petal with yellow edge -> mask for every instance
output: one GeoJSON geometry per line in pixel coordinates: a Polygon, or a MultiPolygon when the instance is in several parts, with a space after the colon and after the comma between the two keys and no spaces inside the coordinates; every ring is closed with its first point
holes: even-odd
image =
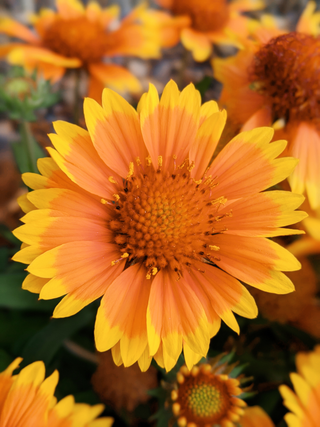
{"type": "Polygon", "coordinates": [[[142,355],[146,348],[148,342],[147,338],[146,313],[149,298],[151,282],[146,278],[147,270],[140,264],[136,264],[126,269],[108,288],[101,302],[101,305],[98,311],[95,329],[95,336],[97,347],[99,351],[106,351],[120,341],[120,348],[121,358],[125,366],[129,366],[136,362],[142,355]],[[136,308],[134,311],[131,309],[133,304],[136,308]]]}

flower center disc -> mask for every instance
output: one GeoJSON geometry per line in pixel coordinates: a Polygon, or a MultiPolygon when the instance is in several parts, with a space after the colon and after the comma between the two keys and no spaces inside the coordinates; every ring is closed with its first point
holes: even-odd
{"type": "Polygon", "coordinates": [[[97,22],[91,22],[85,17],[79,17],[79,18],[68,20],[58,18],[51,24],[42,37],[44,46],[55,52],[66,57],[79,58],[85,63],[94,62],[98,62],[105,53],[110,43],[109,37],[101,25],[97,22]]]}
{"type": "Polygon", "coordinates": [[[255,61],[250,72],[250,80],[254,82],[257,86],[257,91],[263,95],[268,97],[273,108],[276,119],[280,118],[306,120],[316,120],[319,124],[320,120],[320,93],[319,89],[320,71],[320,39],[310,35],[293,32],[274,38],[257,52],[255,56],[255,61]]]}
{"type": "Polygon", "coordinates": [[[114,220],[110,221],[110,227],[114,232],[114,240],[120,247],[120,251],[131,260],[145,261],[146,267],[155,274],[159,269],[168,267],[180,274],[183,265],[190,266],[193,260],[214,259],[214,251],[220,249],[212,245],[212,236],[221,230],[214,230],[215,215],[220,205],[218,201],[210,201],[210,190],[213,185],[212,180],[208,179],[205,183],[195,182],[191,177],[187,166],[183,166],[177,173],[171,174],[147,168],[146,173],[134,176],[127,180],[127,186],[124,191],[119,197],[114,220]]]}
{"type": "Polygon", "coordinates": [[[232,397],[229,393],[226,384],[216,374],[201,374],[201,373],[195,377],[191,376],[187,377],[184,383],[179,386],[179,397],[177,401],[181,406],[180,415],[186,417],[189,422],[193,422],[200,426],[206,424],[213,425],[222,421],[227,414],[230,408],[230,400],[232,397]]]}
{"type": "Polygon", "coordinates": [[[226,0],[173,0],[172,12],[176,15],[188,15],[192,20],[192,27],[197,30],[202,32],[217,31],[223,28],[226,24],[229,18],[229,9],[226,0]]]}

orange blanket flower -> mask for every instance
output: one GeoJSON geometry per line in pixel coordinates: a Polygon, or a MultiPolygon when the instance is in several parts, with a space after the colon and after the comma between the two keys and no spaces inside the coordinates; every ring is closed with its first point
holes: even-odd
{"type": "Polygon", "coordinates": [[[23,288],[40,294],[40,298],[49,299],[65,296],[54,311],[54,317],[70,316],[102,296],[95,327],[95,340],[99,351],[112,350],[115,363],[128,366],[138,361],[143,370],[148,369],[153,355],[159,365],[169,370],[173,368],[183,348],[187,365],[191,367],[207,353],[210,340],[220,328],[221,319],[234,330],[240,332],[233,312],[249,318],[257,316],[257,309],[253,298],[239,280],[269,292],[286,293],[293,291],[292,282],[281,272],[299,269],[301,265],[288,251],[267,238],[279,235],[300,234],[299,230],[280,228],[305,218],[305,213],[293,210],[301,204],[303,196],[283,191],[262,191],[282,180],[291,173],[297,162],[291,158],[275,158],[285,149],[286,141],[269,143],[273,135],[272,128],[259,128],[236,136],[209,164],[225,124],[226,115],[213,100],[202,105],[200,95],[191,83],[181,92],[172,80],[165,88],[160,100],[154,85],[141,98],[137,111],[120,96],[109,89],[104,89],[102,106],[88,97],[83,104],[87,130],[64,122],[55,122],[56,133],[49,136],[55,148],[48,148],[51,158],[40,159],[38,165],[41,175],[29,173],[23,175],[24,182],[34,190],[21,199],[21,205],[27,214],[22,220],[25,224],[14,231],[15,235],[24,242],[22,250],[15,255],[14,260],[30,265],[23,288]]]}
{"type": "Polygon", "coordinates": [[[212,44],[225,44],[238,46],[239,43],[237,34],[248,34],[248,24],[249,18],[241,14],[244,11],[248,11],[258,9],[263,7],[263,2],[259,0],[236,0],[229,2],[225,0],[157,0],[157,3],[164,8],[170,10],[173,16],[171,16],[164,12],[152,10],[146,12],[145,20],[151,22],[160,29],[162,36],[162,42],[164,46],[171,47],[181,41],[185,48],[191,51],[195,60],[201,62],[207,60],[210,56],[212,52],[212,44]]]}
{"type": "Polygon", "coordinates": [[[47,9],[41,10],[39,15],[33,17],[35,33],[19,23],[9,18],[0,17],[0,32],[23,40],[26,43],[10,43],[0,47],[0,56],[7,56],[9,63],[21,65],[30,70],[37,69],[43,73],[46,79],[59,80],[68,68],[85,68],[90,76],[90,96],[100,100],[103,87],[110,86],[119,91],[128,90],[134,92],[141,91],[140,83],[137,78],[124,67],[110,63],[104,63],[104,59],[119,56],[133,55],[142,58],[156,58],[160,56],[160,36],[156,29],[142,24],[141,17],[145,12],[145,6],[140,6],[135,9],[124,19],[120,23],[118,29],[113,29],[119,10],[116,5],[102,10],[96,1],[90,1],[85,9],[79,0],[57,0],[57,12],[47,9]]]}
{"type": "Polygon", "coordinates": [[[0,427],[65,427],[111,427],[113,420],[112,418],[97,418],[104,408],[104,405],[98,405],[92,406],[85,404],[75,403],[73,396],[68,396],[58,402],[54,395],[55,389],[57,385],[59,376],[58,372],[54,371],[52,375],[45,379],[45,366],[42,361],[38,361],[31,364],[22,369],[18,375],[13,375],[14,370],[18,368],[21,358],[17,358],[6,370],[0,373],[0,427]]]}
{"type": "Polygon", "coordinates": [[[287,154],[300,159],[299,164],[289,178],[292,191],[302,194],[306,193],[312,209],[320,208],[320,113],[319,70],[320,40],[315,36],[319,33],[320,13],[314,11],[316,6],[314,2],[309,2],[297,26],[297,32],[285,33],[277,29],[272,23],[271,18],[266,20],[266,25],[259,28],[253,33],[254,40],[246,40],[244,48],[234,57],[226,59],[214,59],[212,63],[216,78],[224,84],[220,102],[227,108],[230,120],[244,130],[252,129],[258,126],[264,126],[274,124],[276,131],[275,138],[282,137],[289,141],[287,154]]]}

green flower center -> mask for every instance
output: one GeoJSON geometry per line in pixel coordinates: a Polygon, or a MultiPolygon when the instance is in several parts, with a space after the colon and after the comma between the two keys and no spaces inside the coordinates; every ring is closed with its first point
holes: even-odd
{"type": "Polygon", "coordinates": [[[189,390],[188,398],[188,405],[191,411],[198,417],[210,417],[218,413],[220,413],[222,405],[221,396],[221,390],[215,386],[209,384],[203,383],[199,383],[189,390]]]}

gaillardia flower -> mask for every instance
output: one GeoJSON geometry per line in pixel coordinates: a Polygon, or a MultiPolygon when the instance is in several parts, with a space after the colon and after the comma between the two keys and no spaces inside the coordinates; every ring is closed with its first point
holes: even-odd
{"type": "Polygon", "coordinates": [[[0,373],[0,427],[65,427],[111,427],[114,419],[107,417],[96,419],[104,409],[104,405],[98,405],[92,406],[85,404],[75,403],[73,396],[68,396],[58,402],[54,396],[54,392],[58,382],[59,373],[55,370],[52,375],[45,379],[45,367],[43,361],[38,361],[31,364],[22,369],[18,375],[13,375],[13,371],[18,368],[21,358],[17,358],[6,370],[0,373]]]}
{"type": "Polygon", "coordinates": [[[291,373],[290,377],[294,387],[295,393],[285,385],[280,386],[279,390],[284,400],[284,405],[289,409],[290,413],[287,413],[284,418],[289,427],[314,427],[319,424],[320,414],[320,347],[318,344],[312,352],[301,352],[297,354],[296,359],[297,373],[291,373]]]}
{"type": "Polygon", "coordinates": [[[151,10],[147,11],[145,19],[162,29],[161,30],[165,41],[164,45],[168,47],[177,44],[180,38],[185,48],[191,51],[195,60],[201,62],[207,60],[210,56],[212,52],[212,43],[219,44],[239,45],[236,34],[248,34],[248,23],[249,19],[240,12],[254,10],[263,7],[263,2],[258,0],[237,0],[229,2],[226,0],[216,0],[212,1],[202,0],[156,0],[157,3],[164,8],[170,10],[173,15],[171,18],[167,13],[151,10]]]}
{"type": "Polygon", "coordinates": [[[243,375],[235,377],[232,372],[236,364],[228,365],[227,362],[221,363],[222,354],[215,358],[204,363],[200,363],[196,365],[189,371],[186,365],[182,366],[176,375],[176,381],[171,383],[163,382],[163,387],[170,395],[166,402],[166,407],[171,408],[171,412],[179,427],[211,427],[215,426],[228,427],[235,427],[245,413],[246,402],[241,397],[243,383],[248,381],[243,375]]]}
{"type": "Polygon", "coordinates": [[[13,232],[24,244],[13,260],[30,264],[23,288],[40,294],[41,299],[63,298],[54,311],[54,317],[70,316],[103,295],[95,326],[95,338],[98,351],[112,350],[115,363],[129,366],[138,360],[141,368],[147,370],[153,355],[159,365],[169,370],[173,368],[183,348],[188,368],[207,354],[210,339],[219,331],[221,319],[234,330],[240,332],[233,312],[252,319],[258,314],[253,298],[239,280],[269,292],[286,293],[293,291],[292,282],[281,272],[299,269],[301,265],[289,252],[266,237],[301,233],[301,231],[280,228],[305,218],[305,213],[293,210],[302,203],[303,196],[281,191],[262,191],[282,180],[291,173],[297,162],[294,158],[275,159],[287,145],[285,141],[269,143],[273,135],[272,128],[259,128],[236,136],[209,165],[226,120],[226,115],[213,100],[202,105],[200,95],[192,84],[181,92],[172,80],[165,88],[160,101],[154,85],[141,98],[137,111],[111,89],[104,89],[102,106],[90,98],[84,101],[84,114],[88,131],[62,121],[54,124],[57,134],[49,135],[55,149],[48,148],[52,159],[41,159],[38,164],[41,175],[28,173],[24,175],[24,182],[35,190],[20,201],[27,214],[22,220],[25,224],[13,232]]]}
{"type": "Polygon", "coordinates": [[[276,138],[283,137],[289,141],[287,153],[301,160],[289,180],[293,192],[306,193],[311,206],[314,210],[320,206],[320,118],[319,65],[320,41],[316,34],[319,29],[320,13],[313,13],[316,3],[310,2],[298,24],[296,32],[282,34],[274,28],[258,28],[254,35],[255,41],[246,41],[246,48],[240,51],[236,56],[225,60],[217,59],[213,60],[213,66],[216,78],[225,85],[221,96],[221,103],[226,106],[231,120],[245,131],[256,127],[274,124],[277,131],[276,138]]]}
{"type": "Polygon", "coordinates": [[[36,68],[43,73],[46,79],[58,80],[68,68],[85,68],[90,76],[90,96],[100,96],[104,86],[110,86],[117,90],[140,91],[140,84],[138,79],[125,68],[115,64],[102,62],[104,58],[131,55],[143,58],[155,58],[160,56],[160,43],[156,31],[149,27],[142,25],[140,18],[144,12],[145,6],[140,6],[132,11],[119,25],[117,29],[113,30],[115,18],[120,14],[117,5],[102,10],[96,1],[90,1],[85,9],[79,0],[56,0],[57,12],[47,9],[41,10],[39,15],[33,17],[35,33],[16,21],[6,17],[0,18],[0,32],[21,39],[24,43],[10,43],[0,47],[0,56],[7,55],[9,63],[21,65],[28,69],[32,70],[36,68]]]}

